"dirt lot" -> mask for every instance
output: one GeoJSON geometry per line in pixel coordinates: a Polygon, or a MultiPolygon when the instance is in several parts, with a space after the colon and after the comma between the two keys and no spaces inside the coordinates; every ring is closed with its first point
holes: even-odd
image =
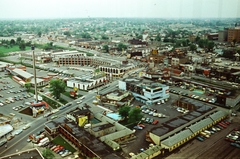
{"type": "Polygon", "coordinates": [[[194,139],[181,147],[175,150],[169,155],[165,157],[161,157],[159,158],[172,159],[239,159],[240,157],[239,155],[240,149],[235,147],[231,146],[229,141],[224,140],[226,135],[230,132],[235,128],[240,128],[240,118],[238,117],[233,120],[232,124],[231,124],[225,129],[221,130],[221,131],[214,134],[208,139],[202,142],[198,141],[199,140],[194,139]]]}

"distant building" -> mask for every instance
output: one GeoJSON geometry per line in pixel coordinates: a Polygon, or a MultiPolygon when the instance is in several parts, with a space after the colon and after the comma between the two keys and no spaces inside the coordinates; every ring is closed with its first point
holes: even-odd
{"type": "Polygon", "coordinates": [[[121,77],[128,71],[135,68],[136,66],[132,64],[124,63],[120,64],[110,65],[103,65],[99,66],[99,70],[102,72],[104,72],[107,76],[114,77],[121,77]]]}
{"type": "Polygon", "coordinates": [[[135,46],[136,47],[148,46],[148,43],[144,41],[142,41],[138,39],[131,39],[133,40],[128,40],[128,43],[135,46]]]}
{"type": "Polygon", "coordinates": [[[240,27],[235,27],[237,28],[232,28],[228,29],[228,40],[226,41],[230,42],[233,42],[233,40],[236,40],[236,42],[240,42],[240,27]]]}
{"type": "Polygon", "coordinates": [[[221,42],[226,42],[228,37],[228,31],[226,30],[222,30],[218,32],[218,41],[221,42]]]}
{"type": "Polygon", "coordinates": [[[135,98],[137,100],[142,102],[143,103],[150,104],[156,103],[162,100],[168,100],[169,96],[170,98],[169,91],[169,86],[157,83],[153,83],[152,81],[141,78],[136,78],[131,77],[127,78],[126,78],[119,81],[119,89],[130,91],[135,98]]]}

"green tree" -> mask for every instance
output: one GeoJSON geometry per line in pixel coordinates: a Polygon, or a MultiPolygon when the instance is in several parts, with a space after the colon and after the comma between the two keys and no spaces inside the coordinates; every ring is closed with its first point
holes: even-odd
{"type": "Polygon", "coordinates": [[[234,39],[233,39],[232,43],[233,41],[233,46],[235,46],[235,45],[237,41],[238,40],[234,39]]]}
{"type": "Polygon", "coordinates": [[[195,51],[197,48],[195,44],[191,44],[190,46],[190,50],[193,51],[195,51]]]}
{"type": "Polygon", "coordinates": [[[21,37],[18,37],[16,40],[17,44],[20,44],[21,40],[22,41],[21,37]]]}
{"type": "Polygon", "coordinates": [[[65,31],[64,34],[65,35],[69,37],[70,35],[71,37],[71,33],[69,31],[65,31]]]}
{"type": "Polygon", "coordinates": [[[215,45],[213,41],[209,41],[207,44],[207,49],[210,51],[212,51],[214,47],[214,45],[215,45]]]}
{"type": "Polygon", "coordinates": [[[39,38],[40,36],[41,38],[42,33],[40,30],[38,33],[39,38]]]}
{"type": "Polygon", "coordinates": [[[31,86],[32,85],[28,82],[26,83],[25,83],[24,87],[28,90],[30,90],[31,86]]]}
{"type": "Polygon", "coordinates": [[[182,46],[186,47],[188,44],[186,40],[182,40],[182,46]]]}
{"type": "Polygon", "coordinates": [[[55,79],[50,81],[50,86],[49,90],[54,96],[55,97],[58,99],[60,98],[61,93],[65,92],[66,86],[66,85],[63,81],[58,79],[55,79]]]}
{"type": "Polygon", "coordinates": [[[55,157],[53,153],[49,148],[45,148],[42,152],[42,156],[46,159],[54,159],[55,157]]]}
{"type": "Polygon", "coordinates": [[[200,39],[200,37],[198,35],[195,39],[195,41],[197,44],[200,39]]]}
{"type": "Polygon", "coordinates": [[[123,49],[126,50],[127,48],[127,46],[122,43],[119,43],[118,46],[118,51],[122,51],[123,49]]]}
{"type": "Polygon", "coordinates": [[[25,50],[26,46],[25,42],[23,41],[25,40],[21,40],[21,43],[20,41],[19,46],[20,50],[25,50]]]}
{"type": "Polygon", "coordinates": [[[13,39],[10,40],[10,45],[15,45],[15,40],[13,39]]]}
{"type": "Polygon", "coordinates": [[[103,45],[103,49],[108,53],[109,52],[109,48],[108,45],[103,45]]]}
{"type": "Polygon", "coordinates": [[[142,39],[143,38],[143,34],[142,36],[141,34],[137,36],[137,39],[142,39]]]}
{"type": "Polygon", "coordinates": [[[127,118],[129,114],[130,108],[129,106],[123,106],[121,107],[120,107],[118,111],[119,112],[119,116],[120,115],[126,119],[127,118]]]}
{"type": "Polygon", "coordinates": [[[154,39],[157,41],[161,41],[161,37],[160,34],[157,34],[156,38],[154,39]]]}
{"type": "Polygon", "coordinates": [[[138,108],[134,108],[130,110],[132,111],[129,112],[128,119],[128,123],[133,123],[137,122],[141,120],[143,116],[140,109],[138,108]]]}
{"type": "Polygon", "coordinates": [[[109,37],[105,35],[103,35],[101,36],[103,40],[105,40],[109,39],[109,37]]]}

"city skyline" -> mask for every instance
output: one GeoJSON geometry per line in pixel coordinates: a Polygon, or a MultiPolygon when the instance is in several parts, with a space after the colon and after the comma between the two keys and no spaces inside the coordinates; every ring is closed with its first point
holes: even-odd
{"type": "Polygon", "coordinates": [[[94,0],[82,1],[74,0],[68,1],[58,0],[33,0],[35,1],[27,0],[0,0],[0,19],[41,19],[64,18],[96,18],[100,17],[109,18],[180,18],[178,19],[185,18],[240,18],[240,12],[238,8],[240,8],[240,0],[231,0],[231,3],[227,0],[170,0],[166,1],[162,0],[144,0],[140,1],[134,0],[129,1],[125,0],[94,0]]]}

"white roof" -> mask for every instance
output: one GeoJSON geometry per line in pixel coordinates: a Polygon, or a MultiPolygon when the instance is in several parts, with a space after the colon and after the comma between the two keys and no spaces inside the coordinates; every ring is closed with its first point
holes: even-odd
{"type": "Polygon", "coordinates": [[[4,124],[6,125],[1,125],[0,128],[0,138],[5,135],[12,131],[13,131],[13,127],[9,124],[4,124]]]}
{"type": "Polygon", "coordinates": [[[13,72],[27,79],[33,77],[33,75],[27,72],[20,69],[16,69],[12,70],[13,72]]]}

